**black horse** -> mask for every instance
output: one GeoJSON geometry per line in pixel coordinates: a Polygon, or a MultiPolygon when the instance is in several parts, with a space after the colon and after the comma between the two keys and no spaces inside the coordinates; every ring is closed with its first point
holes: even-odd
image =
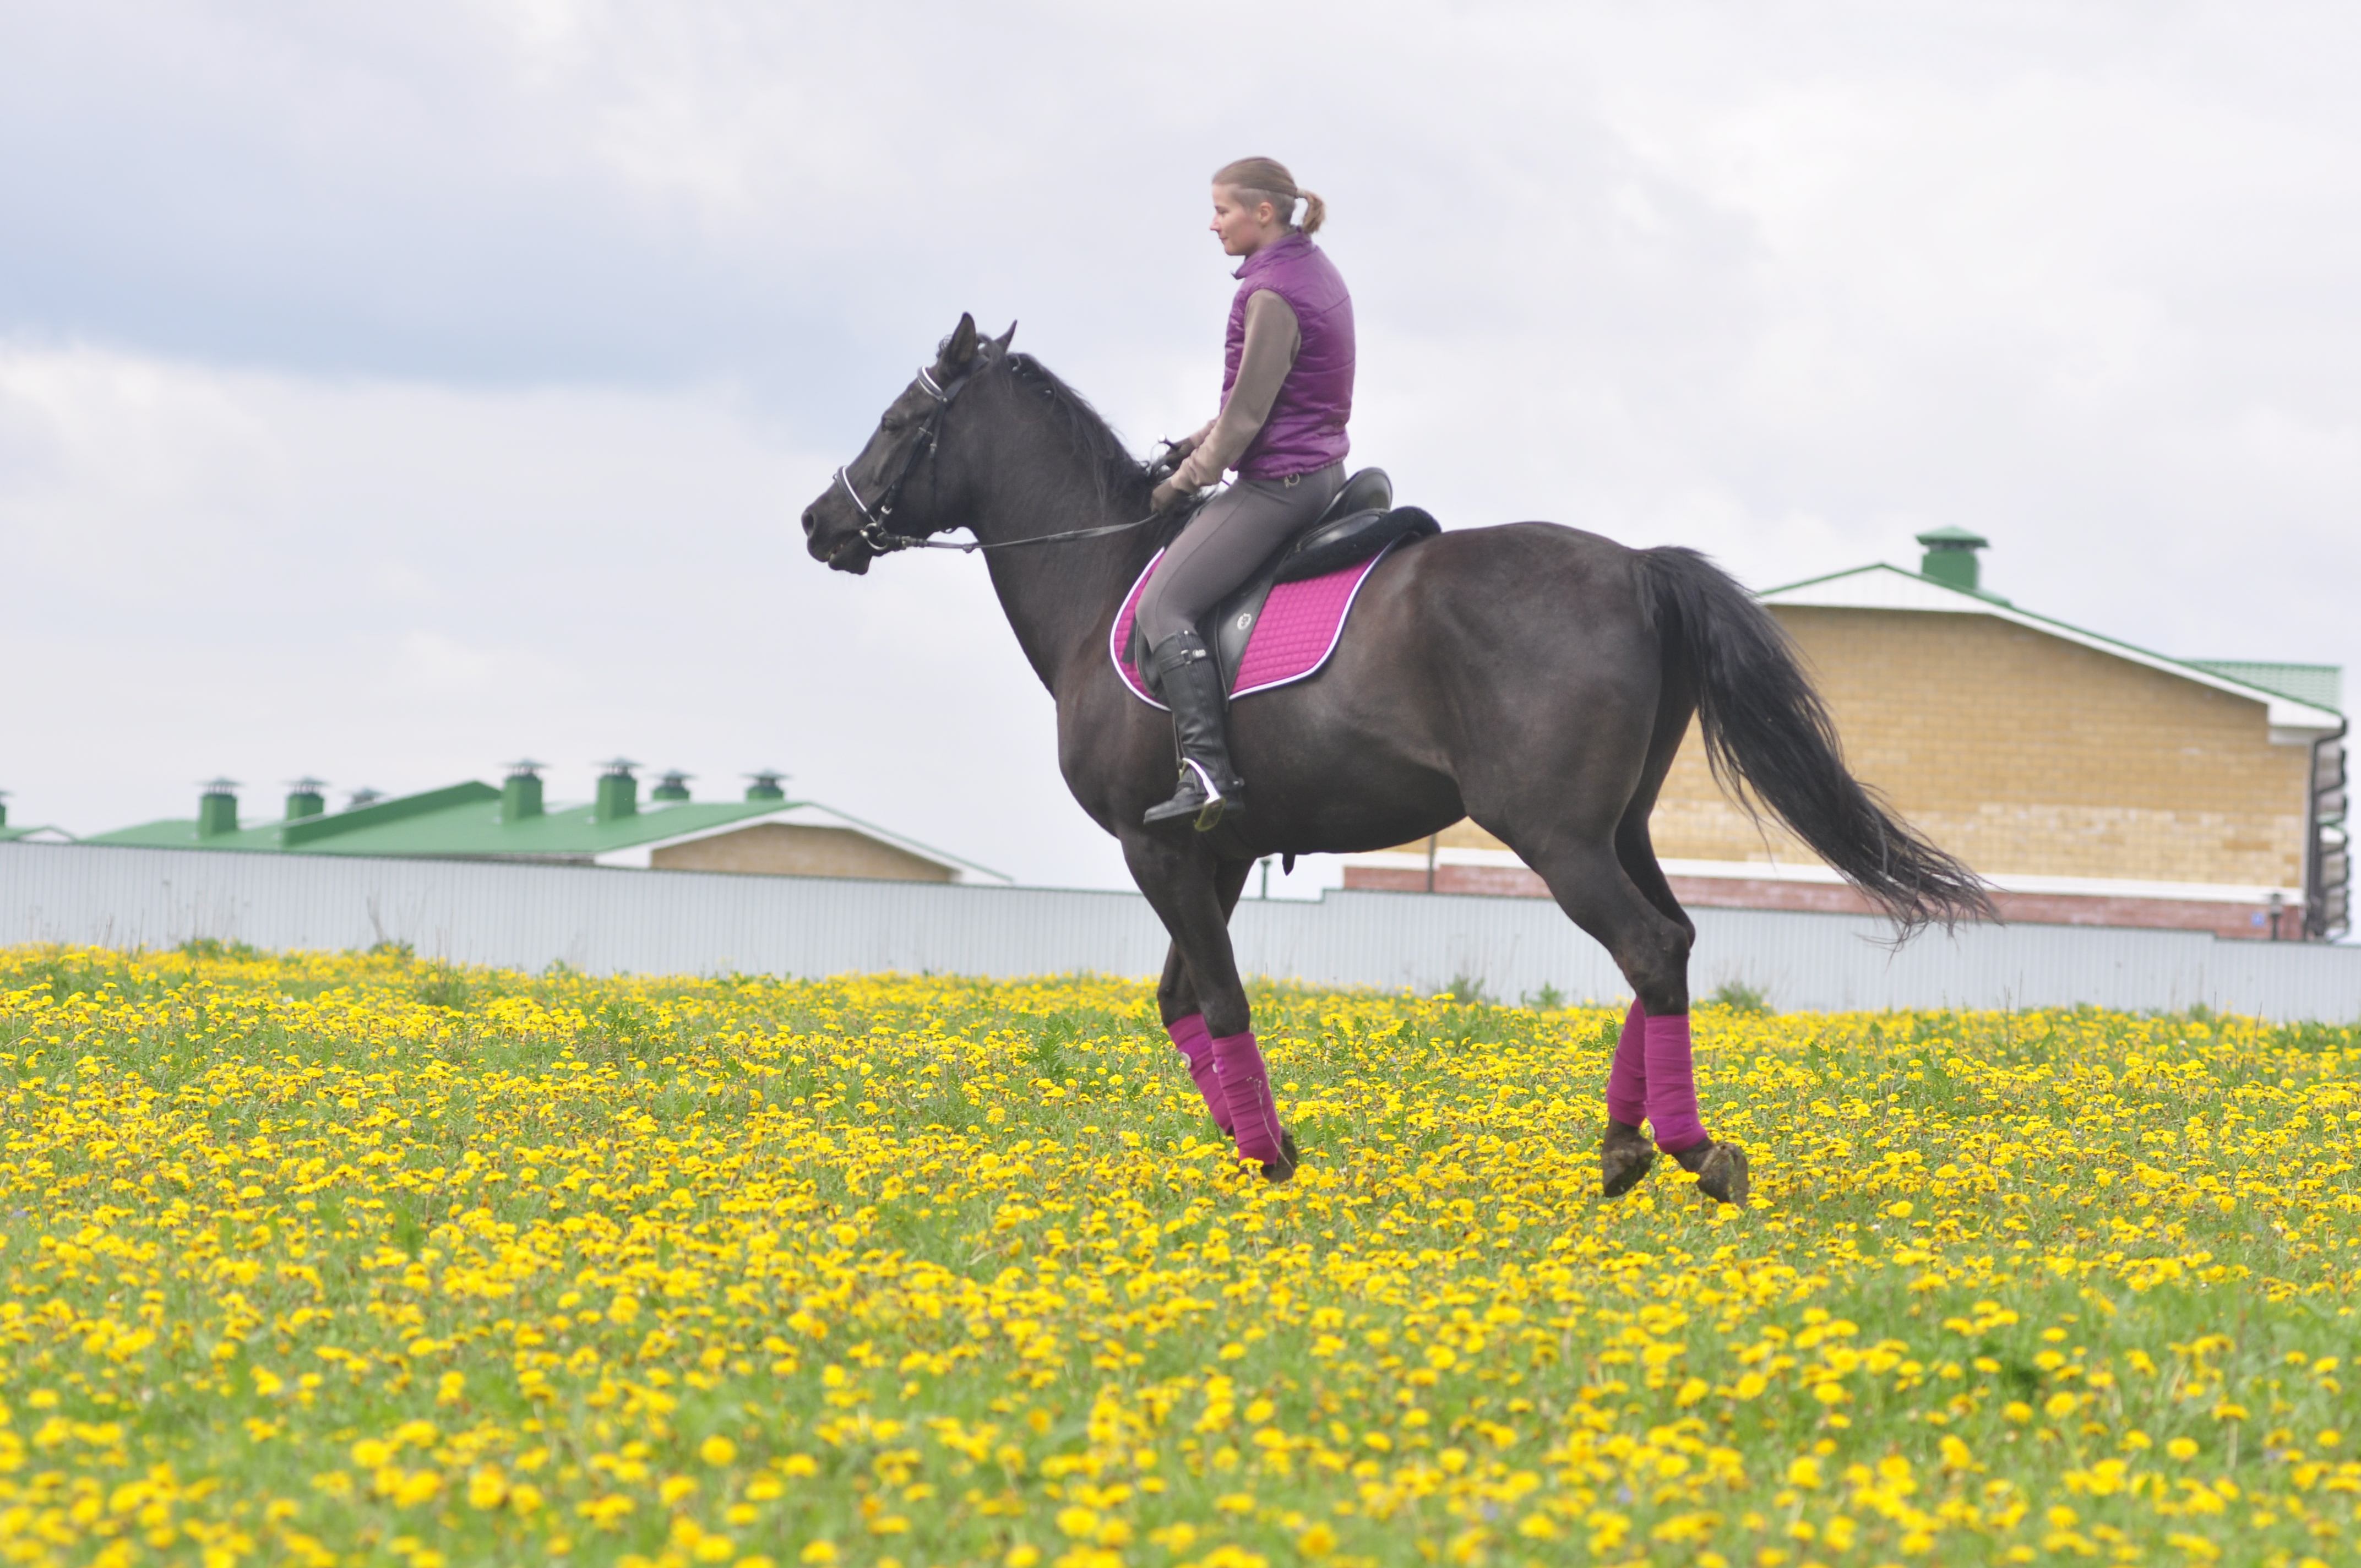
{"type": "Polygon", "coordinates": [[[1830,720],[1780,627],[1734,580],[1686,548],[1631,549],[1597,535],[1542,521],[1452,531],[1391,553],[1364,583],[1332,663],[1316,678],[1255,696],[1230,714],[1233,754],[1252,789],[1251,811],[1199,834],[1185,821],[1148,828],[1141,815],[1172,791],[1172,721],[1126,689],[1107,656],[1110,630],[1127,589],[1176,524],[1124,525],[1147,515],[1150,475],[1082,399],[1004,336],[984,342],[965,314],[929,367],[891,404],[863,450],[801,518],[812,556],[858,575],[879,554],[958,527],[983,542],[994,584],[1024,652],[1058,705],[1060,771],[1085,812],[1121,843],[1129,870],[1173,941],[1158,993],[1167,1025],[1200,1012],[1213,1036],[1238,1036],[1251,1024],[1226,926],[1255,860],[1267,855],[1367,851],[1422,839],[1466,817],[1495,835],[1542,877],[1568,917],[1608,949],[1650,1016],[1686,1014],[1693,929],[1652,850],[1649,817],[1694,711],[1716,775],[1743,805],[1759,801],[1903,930],[1992,914],[1976,877],[1890,812],[1846,770],[1830,720]],[[1088,531],[1092,536],[1018,548],[1019,542],[1088,531]]]}

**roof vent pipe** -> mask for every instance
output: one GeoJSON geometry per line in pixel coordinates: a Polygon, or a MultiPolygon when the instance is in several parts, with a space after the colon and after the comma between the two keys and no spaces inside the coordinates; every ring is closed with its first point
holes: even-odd
{"type": "Polygon", "coordinates": [[[619,758],[600,765],[606,770],[598,780],[593,818],[597,822],[613,821],[637,815],[638,810],[636,783],[631,770],[642,764],[619,758]]]}
{"type": "Polygon", "coordinates": [[[751,782],[745,793],[745,799],[750,802],[785,802],[785,795],[781,783],[790,775],[774,770],[763,770],[745,775],[751,782]]]}
{"type": "Polygon", "coordinates": [[[692,797],[686,783],[695,776],[675,770],[664,773],[655,787],[651,793],[651,800],[660,802],[688,802],[692,797]]]}
{"type": "Polygon", "coordinates": [[[285,804],[285,819],[291,821],[324,814],[325,806],[324,794],[324,782],[306,776],[291,782],[285,804]]]}
{"type": "Polygon", "coordinates": [[[1978,551],[1989,546],[1989,540],[1966,530],[1948,525],[1916,536],[1925,550],[1920,575],[1938,584],[1973,593],[1980,592],[1978,551]]]}
{"type": "Polygon", "coordinates": [[[544,786],[536,770],[546,765],[532,760],[522,760],[507,764],[508,773],[502,784],[500,819],[503,824],[511,825],[544,815],[544,786]]]}
{"type": "Polygon", "coordinates": [[[234,794],[237,783],[222,777],[204,784],[200,801],[196,832],[201,839],[233,834],[239,830],[236,798],[234,794]]]}

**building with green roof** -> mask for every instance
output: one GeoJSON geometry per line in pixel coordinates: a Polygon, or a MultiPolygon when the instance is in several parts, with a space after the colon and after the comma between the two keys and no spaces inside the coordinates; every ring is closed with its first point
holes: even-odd
{"type": "MultiPolygon", "coordinates": [[[[1982,583],[1982,535],[1947,527],[1924,533],[1918,571],[1878,563],[1767,590],[1758,596],[1806,658],[1856,773],[1916,826],[1985,877],[2003,917],[2014,921],[2179,928],[2257,939],[2329,939],[2347,930],[2350,907],[2341,671],[2334,666],[2222,658],[2178,659],[2026,609],[1982,583]]],[[[1734,805],[1713,780],[1694,727],[1657,798],[1651,836],[1677,897],[1689,905],[1859,913],[1865,903],[1791,835],[1734,805]]],[[[1346,858],[1346,886],[1545,894],[1546,888],[1499,840],[1465,821],[1425,843],[1346,858]]]]}
{"type": "Polygon", "coordinates": [[[195,818],[161,820],[89,837],[87,844],[229,851],[495,861],[953,883],[1007,883],[1006,876],[818,803],[787,799],[779,773],[755,773],[741,800],[695,801],[686,774],[666,773],[642,803],[633,762],[620,760],[605,765],[593,801],[577,804],[547,803],[537,762],[513,763],[499,787],[473,780],[407,795],[362,798],[343,811],[329,811],[319,781],[303,779],[290,789],[282,817],[250,825],[242,820],[234,781],[220,778],[203,787],[195,818]]]}

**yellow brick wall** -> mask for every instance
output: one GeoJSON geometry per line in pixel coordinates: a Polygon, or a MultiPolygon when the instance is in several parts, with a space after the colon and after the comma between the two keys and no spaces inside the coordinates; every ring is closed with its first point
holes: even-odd
{"type": "Polygon", "coordinates": [[[658,850],[650,858],[655,869],[949,883],[951,870],[850,829],[770,822],[658,850]]]}
{"type": "MultiPolygon", "coordinates": [[[[1855,771],[1929,836],[1983,873],[2293,886],[2301,884],[2310,749],[2269,743],[2266,706],[1984,615],[1774,607],[1811,664],[1855,771]]],[[[1660,798],[1653,827],[1658,854],[1667,859],[1809,861],[1813,858],[1773,823],[1758,828],[1713,785],[1694,724],[1660,798]]],[[[1444,835],[1444,844],[1496,847],[1490,836],[1465,821],[1444,835]]]]}

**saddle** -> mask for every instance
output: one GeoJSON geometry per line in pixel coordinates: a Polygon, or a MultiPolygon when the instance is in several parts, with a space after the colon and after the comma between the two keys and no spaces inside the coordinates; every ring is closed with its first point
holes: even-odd
{"type": "MultiPolygon", "coordinates": [[[[1352,474],[1333,501],[1306,531],[1276,553],[1199,621],[1199,632],[1215,657],[1225,692],[1234,689],[1253,630],[1273,589],[1280,584],[1317,577],[1361,564],[1395,543],[1440,533],[1440,524],[1422,508],[1392,506],[1392,486],[1384,469],[1370,467],[1352,474]]],[[[1152,684],[1144,631],[1135,623],[1126,650],[1130,663],[1152,684]]]]}

